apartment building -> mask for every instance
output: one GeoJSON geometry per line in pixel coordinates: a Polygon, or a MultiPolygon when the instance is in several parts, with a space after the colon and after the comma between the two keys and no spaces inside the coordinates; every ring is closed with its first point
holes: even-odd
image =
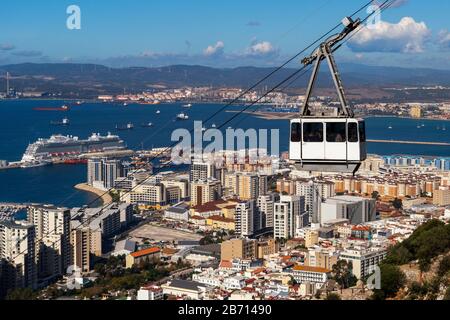
{"type": "Polygon", "coordinates": [[[236,238],[238,239],[233,239],[225,241],[221,243],[221,260],[231,261],[234,259],[254,259],[257,255],[257,247],[256,240],[253,240],[241,238],[236,238]]]}
{"type": "Polygon", "coordinates": [[[100,257],[102,254],[102,235],[100,230],[94,230],[88,227],[78,227],[71,232],[72,258],[72,264],[78,268],[83,272],[89,272],[93,266],[93,262],[95,257],[100,257]]]}
{"type": "Polygon", "coordinates": [[[164,185],[161,183],[146,182],[135,187],[133,191],[126,193],[122,196],[121,195],[121,200],[129,204],[133,204],[145,206],[155,207],[159,208],[166,205],[167,201],[166,189],[164,185]]]}
{"type": "Polygon", "coordinates": [[[340,259],[345,260],[352,263],[352,272],[358,279],[362,279],[370,275],[374,271],[372,267],[379,265],[383,259],[385,259],[387,253],[386,249],[378,248],[373,249],[350,249],[346,250],[340,254],[340,259]]]}
{"type": "Polygon", "coordinates": [[[279,200],[279,195],[275,193],[265,195],[261,195],[257,198],[256,205],[261,221],[261,228],[273,228],[274,224],[274,210],[275,202],[279,200]]]}
{"type": "Polygon", "coordinates": [[[35,260],[36,239],[35,226],[28,222],[22,221],[15,222],[6,220],[0,222],[0,297],[4,297],[10,289],[21,288],[26,288],[37,289],[37,270],[35,260]]]}
{"type": "Polygon", "coordinates": [[[222,194],[222,187],[220,181],[211,177],[210,179],[206,180],[196,180],[191,183],[191,205],[194,206],[201,205],[206,203],[211,202],[220,198],[222,194]]]}
{"type": "Polygon", "coordinates": [[[275,203],[274,208],[274,237],[277,239],[287,239],[295,237],[297,227],[298,228],[303,228],[304,215],[306,216],[304,197],[296,196],[288,196],[282,195],[279,202],[275,203]]]}
{"type": "Polygon", "coordinates": [[[65,274],[71,263],[70,228],[70,210],[66,208],[59,208],[49,205],[29,206],[27,213],[27,220],[35,226],[36,239],[35,243],[36,261],[38,276],[38,281],[44,285],[56,277],[65,274]]]}
{"type": "Polygon", "coordinates": [[[256,230],[254,229],[255,207],[255,201],[251,200],[247,200],[249,201],[244,201],[237,203],[235,211],[235,231],[237,235],[244,237],[248,237],[252,235],[256,230]]]}

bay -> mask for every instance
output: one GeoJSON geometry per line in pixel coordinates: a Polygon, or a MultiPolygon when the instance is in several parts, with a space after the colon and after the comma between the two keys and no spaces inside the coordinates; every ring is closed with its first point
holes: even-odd
{"type": "MultiPolygon", "coordinates": [[[[103,135],[109,132],[119,135],[131,149],[137,149],[167,146],[171,144],[171,135],[173,130],[183,128],[192,129],[194,120],[208,119],[225,105],[215,104],[195,104],[191,109],[185,109],[179,104],[142,105],[130,103],[126,108],[122,104],[108,103],[85,103],[78,106],[68,101],[52,100],[0,100],[0,160],[19,161],[28,144],[40,138],[47,138],[53,134],[76,135],[82,140],[95,132],[103,135]],[[66,112],[32,110],[37,107],[59,107],[65,104],[70,105],[70,110],[66,112]],[[53,121],[61,121],[66,116],[70,121],[70,126],[56,126],[49,124],[53,121]],[[116,125],[123,126],[130,122],[136,127],[128,131],[115,131],[116,125]],[[187,112],[191,118],[187,121],[174,121],[179,112],[187,112]],[[155,125],[150,128],[141,127],[141,124],[151,122],[155,125]],[[155,114],[157,110],[161,111],[160,115],[155,114]]],[[[35,202],[69,206],[78,206],[86,204],[95,199],[95,195],[73,189],[73,186],[86,180],[86,165],[54,165],[52,166],[26,169],[0,170],[0,202],[35,202]]],[[[367,118],[367,139],[450,142],[450,121],[390,118],[367,118]]],[[[288,136],[289,124],[287,120],[267,120],[258,118],[253,114],[241,115],[227,123],[237,113],[229,112],[221,112],[204,126],[208,128],[214,124],[219,126],[227,122],[223,127],[267,129],[280,129],[280,151],[288,150],[288,136]]],[[[399,154],[450,157],[449,147],[425,145],[410,145],[369,143],[367,152],[382,155],[399,154]]],[[[240,106],[226,107],[231,111],[241,110],[240,106]]]]}

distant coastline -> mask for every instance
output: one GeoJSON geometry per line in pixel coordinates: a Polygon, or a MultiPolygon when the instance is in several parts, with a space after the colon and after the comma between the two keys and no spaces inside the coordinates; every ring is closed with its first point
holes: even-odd
{"type": "MultiPolygon", "coordinates": [[[[243,113],[249,114],[253,114],[255,117],[266,120],[289,120],[298,117],[298,113],[288,112],[269,112],[259,111],[261,112],[244,111],[243,113]]],[[[450,119],[442,118],[438,119],[434,118],[416,118],[404,116],[388,115],[365,115],[361,117],[365,119],[370,118],[389,118],[408,119],[422,121],[450,121],[450,119]]],[[[226,110],[225,112],[235,113],[240,111],[232,110],[226,110]]]]}
{"type": "Polygon", "coordinates": [[[85,183],[81,183],[74,186],[75,189],[87,192],[94,194],[101,199],[102,203],[102,205],[104,205],[112,202],[112,198],[109,194],[109,193],[99,189],[92,187],[85,183]]]}

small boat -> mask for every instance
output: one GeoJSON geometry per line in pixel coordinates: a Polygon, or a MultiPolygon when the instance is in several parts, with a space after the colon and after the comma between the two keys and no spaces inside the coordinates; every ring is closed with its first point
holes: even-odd
{"type": "Polygon", "coordinates": [[[176,119],[179,120],[188,120],[189,118],[189,116],[188,115],[184,113],[181,113],[177,115],[176,119]]]}
{"type": "Polygon", "coordinates": [[[51,124],[54,125],[61,125],[66,126],[70,124],[70,122],[68,118],[64,118],[64,119],[61,120],[63,121],[51,121],[51,124]]]}
{"type": "Polygon", "coordinates": [[[182,107],[186,108],[190,108],[193,106],[191,105],[193,104],[190,103],[182,105],[182,107]]]}
{"type": "Polygon", "coordinates": [[[77,101],[76,103],[77,105],[81,105],[85,102],[83,101],[77,101]]]}
{"type": "Polygon", "coordinates": [[[161,112],[162,111],[158,110],[157,109],[156,114],[160,114],[161,112]]]}
{"type": "Polygon", "coordinates": [[[153,125],[153,123],[151,122],[147,122],[149,123],[145,123],[141,124],[141,127],[146,127],[146,128],[154,126],[153,125]]]}
{"type": "Polygon", "coordinates": [[[135,126],[131,123],[127,123],[126,126],[121,126],[123,127],[116,125],[116,130],[132,130],[134,127],[135,126]]]}
{"type": "Polygon", "coordinates": [[[389,126],[388,129],[393,129],[393,127],[391,126],[389,126]]]}
{"type": "Polygon", "coordinates": [[[202,132],[205,132],[206,130],[206,128],[204,127],[202,127],[202,132]]]}
{"type": "Polygon", "coordinates": [[[212,126],[212,128],[216,128],[216,124],[212,124],[211,128],[212,126]]]}
{"type": "Polygon", "coordinates": [[[125,101],[123,104],[124,107],[127,107],[128,105],[127,101],[126,103],[125,101]]]}

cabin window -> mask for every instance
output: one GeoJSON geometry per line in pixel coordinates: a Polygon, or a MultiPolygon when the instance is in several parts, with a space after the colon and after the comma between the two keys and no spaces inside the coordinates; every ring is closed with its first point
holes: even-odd
{"type": "Polygon", "coordinates": [[[366,142],[366,137],[365,126],[365,122],[359,122],[359,130],[360,142],[366,142]]]}
{"type": "Polygon", "coordinates": [[[301,123],[292,123],[291,128],[291,142],[301,142],[301,123]]]}
{"type": "Polygon", "coordinates": [[[336,122],[337,123],[329,122],[331,123],[326,123],[326,141],[329,142],[345,142],[346,140],[346,123],[342,123],[336,122]]]}
{"type": "Polygon", "coordinates": [[[358,142],[358,127],[357,123],[351,122],[353,123],[348,123],[348,141],[351,142],[358,142]]]}
{"type": "Polygon", "coordinates": [[[323,142],[323,125],[322,121],[317,123],[303,123],[303,132],[304,142],[323,142]]]}

